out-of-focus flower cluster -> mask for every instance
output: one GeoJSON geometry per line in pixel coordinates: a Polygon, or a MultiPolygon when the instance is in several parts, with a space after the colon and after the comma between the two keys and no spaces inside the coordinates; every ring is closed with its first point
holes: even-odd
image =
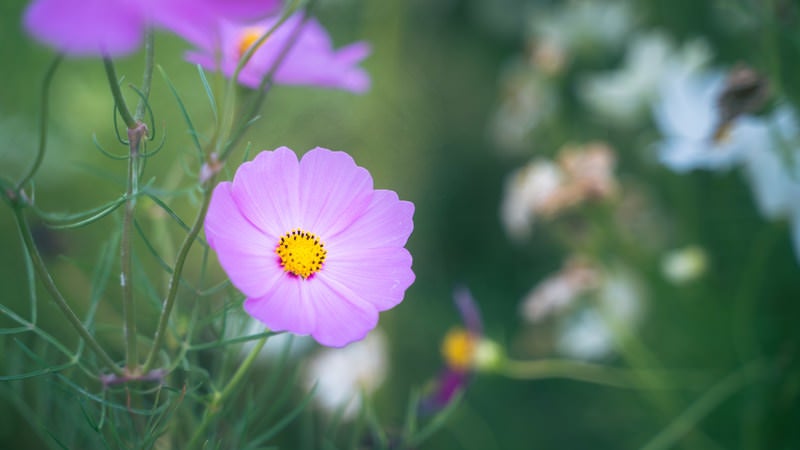
{"type": "MultiPolygon", "coordinates": [[[[549,323],[555,327],[557,335],[550,350],[568,356],[584,359],[599,359],[610,355],[614,350],[620,329],[631,330],[636,328],[643,318],[645,308],[646,292],[638,275],[630,269],[620,265],[605,267],[582,256],[571,256],[560,270],[549,276],[533,287],[523,300],[520,307],[522,317],[530,327],[536,329],[549,323]]],[[[529,343],[521,342],[522,348],[528,347],[529,343]]],[[[537,353],[548,349],[539,349],[531,353],[537,353]]],[[[533,330],[532,335],[537,336],[537,331],[533,330]]]]}
{"type": "Polygon", "coordinates": [[[536,217],[551,218],[566,210],[591,201],[601,201],[613,198],[617,194],[618,184],[614,175],[616,157],[613,151],[607,144],[600,142],[593,142],[582,146],[567,145],[559,151],[556,161],[540,158],[536,158],[523,167],[511,173],[507,178],[501,209],[502,221],[508,233],[514,238],[524,238],[528,236],[532,225],[536,217]]]}
{"type": "Polygon", "coordinates": [[[710,268],[713,257],[701,243],[687,245],[673,225],[682,220],[652,198],[649,192],[660,189],[644,173],[674,172],[681,177],[695,170],[727,171],[738,170],[751,191],[756,208],[768,220],[786,220],[800,261],[800,128],[791,102],[774,92],[769,79],[745,63],[717,65],[713,47],[701,37],[678,38],[665,29],[646,27],[628,2],[580,1],[562,3],[532,15],[525,51],[510,62],[500,81],[499,100],[488,130],[498,155],[526,161],[506,176],[499,218],[514,245],[528,245],[534,225],[558,229],[546,235],[558,238],[567,253],[584,255],[570,258],[561,271],[542,280],[532,280],[532,287],[519,309],[527,324],[555,323],[552,348],[572,356],[595,357],[611,352],[616,328],[622,321],[634,326],[642,317],[641,299],[646,296],[641,279],[655,272],[677,287],[699,280],[710,268]],[[624,300],[601,307],[606,289],[617,292],[610,297],[624,300]],[[588,145],[576,146],[566,144],[579,134],[588,145]],[[609,206],[604,211],[586,207],[599,201],[609,206]],[[625,178],[617,178],[618,164],[625,170],[625,178]],[[568,214],[574,221],[554,220],[568,214]]]}

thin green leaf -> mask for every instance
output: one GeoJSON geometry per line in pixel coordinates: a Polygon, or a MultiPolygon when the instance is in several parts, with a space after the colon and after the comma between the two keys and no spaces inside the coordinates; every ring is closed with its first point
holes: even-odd
{"type": "Polygon", "coordinates": [[[272,427],[262,434],[257,436],[251,440],[251,446],[257,446],[273,437],[287,426],[303,411],[313,398],[315,394],[317,386],[315,385],[304,397],[297,405],[297,406],[284,416],[272,427]]]}
{"type": "Polygon", "coordinates": [[[409,438],[407,444],[412,447],[416,447],[426,440],[443,426],[444,426],[451,416],[457,409],[463,397],[463,391],[458,393],[451,399],[449,404],[441,411],[432,418],[430,422],[415,435],[409,438]]]}
{"type": "Polygon", "coordinates": [[[204,88],[209,101],[209,104],[214,118],[214,122],[217,123],[219,122],[218,118],[218,114],[216,101],[211,88],[204,71],[201,65],[197,64],[196,66],[202,84],[204,88]]]}
{"type": "Polygon", "coordinates": [[[198,137],[197,131],[185,106],[185,105],[177,91],[177,90],[161,65],[157,65],[158,69],[168,86],[178,104],[180,110],[186,122],[197,151],[201,162],[203,159],[203,149],[198,137]]]}

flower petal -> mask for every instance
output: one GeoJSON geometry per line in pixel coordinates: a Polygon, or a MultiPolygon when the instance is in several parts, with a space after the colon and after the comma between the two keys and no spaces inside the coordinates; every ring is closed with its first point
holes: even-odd
{"type": "Polygon", "coordinates": [[[283,273],[271,292],[261,297],[247,299],[244,304],[244,310],[263,323],[273,331],[288,331],[298,334],[311,334],[317,325],[317,314],[315,310],[315,304],[318,300],[313,289],[314,280],[304,280],[288,274],[283,273]]]}
{"type": "Polygon", "coordinates": [[[121,56],[135,51],[141,42],[145,25],[144,15],[137,4],[112,0],[35,0],[25,11],[23,21],[28,32],[39,40],[61,52],[76,56],[121,56]]]}
{"type": "Polygon", "coordinates": [[[378,323],[378,313],[375,308],[360,299],[341,291],[330,285],[320,278],[308,284],[313,297],[313,305],[319,318],[317,325],[312,335],[320,344],[328,346],[341,347],[351,342],[363,339],[378,323]]]}
{"type": "Polygon", "coordinates": [[[221,265],[235,286],[247,296],[262,296],[283,272],[278,263],[275,251],[275,239],[265,234],[244,217],[237,207],[231,192],[231,183],[225,182],[219,184],[213,192],[205,222],[205,233],[210,246],[216,251],[221,265]]]}
{"type": "Polygon", "coordinates": [[[256,227],[275,238],[275,246],[279,237],[300,225],[297,214],[299,167],[296,155],[288,148],[282,147],[272,151],[263,151],[252,161],[242,164],[237,171],[233,181],[232,194],[241,212],[256,227]]]}
{"type": "Polygon", "coordinates": [[[373,194],[369,207],[357,220],[340,233],[334,236],[327,237],[326,245],[331,252],[340,254],[349,252],[350,248],[360,248],[401,247],[405,245],[413,229],[413,222],[414,206],[412,202],[400,201],[395,192],[386,190],[376,190],[373,194]]]}
{"type": "Polygon", "coordinates": [[[300,162],[299,203],[302,209],[300,213],[303,227],[319,235],[324,241],[330,238],[355,221],[370,204],[373,193],[372,179],[367,170],[356,165],[353,159],[347,153],[331,151],[323,148],[317,147],[304,155],[300,162]]]}
{"type": "Polygon", "coordinates": [[[372,305],[380,312],[394,307],[403,300],[405,292],[415,279],[415,274],[411,269],[412,257],[406,249],[401,247],[364,250],[343,255],[333,254],[325,263],[318,277],[338,291],[353,293],[347,298],[357,298],[372,305]]]}

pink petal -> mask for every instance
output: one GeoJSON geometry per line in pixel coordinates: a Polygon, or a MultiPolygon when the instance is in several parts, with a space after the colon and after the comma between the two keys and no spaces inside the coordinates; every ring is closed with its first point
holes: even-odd
{"type": "Polygon", "coordinates": [[[357,166],[352,158],[348,154],[317,147],[305,154],[300,162],[300,194],[299,199],[301,207],[302,226],[319,235],[324,241],[331,238],[343,229],[351,224],[360,216],[370,203],[373,192],[372,187],[372,179],[366,169],[357,166]]]}
{"type": "Polygon", "coordinates": [[[403,300],[405,292],[415,279],[415,275],[411,268],[413,258],[405,248],[397,247],[355,251],[343,256],[331,251],[318,277],[342,293],[346,290],[352,291],[351,299],[359,299],[372,305],[380,312],[394,307],[403,300]]]}
{"type": "Polygon", "coordinates": [[[233,181],[232,194],[241,212],[254,226],[275,238],[275,246],[280,236],[302,225],[298,219],[298,195],[299,165],[295,153],[285,146],[272,151],[264,151],[258,154],[254,160],[241,165],[237,171],[233,181]]]}
{"type": "Polygon", "coordinates": [[[217,39],[218,25],[220,20],[239,20],[250,21],[262,18],[266,15],[278,11],[280,7],[280,0],[146,0],[152,15],[153,22],[202,48],[212,48],[217,39]]]}
{"type": "Polygon", "coordinates": [[[28,32],[39,40],[61,52],[76,56],[121,56],[135,51],[140,44],[145,26],[145,18],[140,9],[134,4],[117,0],[35,0],[25,11],[23,21],[28,32]]]}
{"type": "Polygon", "coordinates": [[[273,237],[266,235],[243,216],[237,207],[231,192],[231,183],[225,182],[219,184],[213,192],[205,222],[205,232],[209,245],[216,251],[221,265],[234,285],[248,297],[264,295],[284,272],[277,262],[277,256],[274,251],[277,240],[273,237]]]}
{"type": "Polygon", "coordinates": [[[326,245],[332,253],[347,253],[352,248],[401,247],[405,245],[413,229],[413,220],[414,206],[412,202],[400,201],[395,192],[386,190],[376,190],[373,194],[371,203],[366,211],[354,222],[339,234],[326,240],[326,245]]]}
{"type": "Polygon", "coordinates": [[[271,291],[266,295],[256,298],[248,298],[244,304],[244,309],[251,315],[263,323],[272,331],[288,331],[298,334],[311,334],[317,325],[317,319],[318,315],[315,310],[315,306],[318,300],[312,287],[314,283],[313,279],[304,280],[284,273],[278,283],[274,284],[275,289],[271,291]]]}
{"type": "Polygon", "coordinates": [[[318,318],[316,327],[312,335],[320,344],[328,346],[341,347],[351,342],[363,339],[378,323],[378,312],[372,306],[349,294],[347,290],[341,291],[327,284],[321,277],[312,281],[309,285],[313,299],[313,304],[318,318]]]}

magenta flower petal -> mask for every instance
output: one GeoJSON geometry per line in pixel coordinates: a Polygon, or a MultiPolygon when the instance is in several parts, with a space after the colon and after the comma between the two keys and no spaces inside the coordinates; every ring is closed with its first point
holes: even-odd
{"type": "MultiPolygon", "coordinates": [[[[282,61],[274,76],[275,83],[293,85],[309,85],[328,88],[342,89],[358,93],[366,92],[370,86],[369,74],[357,65],[370,54],[369,44],[360,42],[335,50],[325,29],[315,19],[309,19],[305,23],[290,51],[282,61]]],[[[186,60],[212,70],[218,70],[228,77],[232,76],[242,55],[257,38],[267,32],[278,22],[278,16],[254,23],[221,21],[219,25],[219,43],[214,43],[203,37],[183,36],[195,45],[196,50],[186,53],[186,60]]],[[[285,21],[256,51],[239,75],[238,81],[248,87],[257,88],[266,74],[272,69],[283,50],[291,41],[297,28],[303,23],[302,13],[296,13],[285,21]]]]}
{"type": "Polygon", "coordinates": [[[42,42],[59,51],[78,56],[101,55],[122,55],[135,51],[141,43],[145,24],[145,20],[140,10],[133,4],[116,0],[34,0],[24,13],[23,22],[27,32],[42,42]]]}
{"type": "Polygon", "coordinates": [[[352,295],[346,288],[341,291],[322,283],[311,286],[314,290],[314,306],[320,319],[315,330],[311,334],[314,339],[325,346],[341,347],[351,342],[363,339],[378,323],[378,313],[375,308],[356,296],[352,295]]]}
{"type": "Polygon", "coordinates": [[[281,5],[280,0],[161,0],[137,0],[143,3],[150,3],[151,18],[155,26],[169,30],[190,42],[204,42],[204,46],[210,46],[218,41],[218,25],[220,20],[253,20],[260,19],[279,10],[281,5]]]}
{"type": "Polygon", "coordinates": [[[38,0],[34,0],[25,11],[23,20],[26,30],[37,39],[59,51],[72,56],[121,56],[135,51],[141,43],[146,28],[150,27],[166,29],[185,37],[213,42],[219,19],[240,20],[253,20],[274,12],[280,7],[280,0],[38,0]]]}
{"type": "Polygon", "coordinates": [[[241,213],[250,220],[258,228],[276,238],[299,226],[297,218],[298,204],[299,166],[296,154],[285,146],[270,152],[261,152],[253,161],[242,164],[234,177],[232,192],[241,213]],[[263,182],[253,182],[260,179],[263,182]]]}
{"type": "Polygon", "coordinates": [[[413,229],[413,220],[414,206],[412,202],[400,201],[396,193],[386,190],[376,190],[372,196],[372,201],[358,221],[350,226],[343,232],[330,239],[329,248],[337,247],[350,248],[355,244],[368,248],[393,247],[402,247],[409,237],[413,229]]]}
{"type": "Polygon", "coordinates": [[[207,239],[234,285],[246,295],[245,310],[272,330],[284,330],[299,334],[309,334],[324,345],[341,346],[364,337],[378,322],[378,312],[394,307],[402,301],[406,290],[414,280],[411,256],[404,247],[412,229],[413,203],[402,201],[391,191],[373,190],[371,176],[347,154],[320,148],[309,151],[300,161],[288,147],[260,153],[253,161],[241,165],[232,183],[222,183],[215,189],[206,220],[207,239]]]}
{"type": "Polygon", "coordinates": [[[209,245],[216,250],[220,263],[229,275],[233,284],[247,296],[261,296],[266,294],[270,285],[269,281],[285,275],[278,264],[274,253],[275,237],[270,237],[254,226],[238,209],[231,192],[231,183],[219,183],[213,193],[204,226],[209,245]]]}
{"type": "Polygon", "coordinates": [[[341,289],[345,286],[351,291],[353,296],[362,299],[370,304],[380,312],[392,308],[402,301],[405,291],[415,281],[415,275],[411,269],[412,257],[405,248],[388,248],[372,249],[329,258],[326,262],[326,270],[319,275],[328,283],[341,289]],[[368,267],[361,263],[365,260],[373,261],[368,267]]]}
{"type": "Polygon", "coordinates": [[[345,152],[333,152],[318,147],[305,154],[300,164],[299,199],[301,207],[300,215],[305,225],[329,236],[328,241],[345,227],[351,224],[354,218],[360,217],[369,205],[374,191],[371,177],[365,169],[357,166],[352,158],[345,152]]]}
{"type": "Polygon", "coordinates": [[[257,298],[248,298],[244,304],[245,311],[274,331],[289,331],[299,334],[311,334],[316,330],[317,320],[317,313],[315,307],[315,299],[310,291],[311,287],[302,282],[301,279],[284,274],[277,282],[273,284],[274,289],[264,296],[257,298]]]}

